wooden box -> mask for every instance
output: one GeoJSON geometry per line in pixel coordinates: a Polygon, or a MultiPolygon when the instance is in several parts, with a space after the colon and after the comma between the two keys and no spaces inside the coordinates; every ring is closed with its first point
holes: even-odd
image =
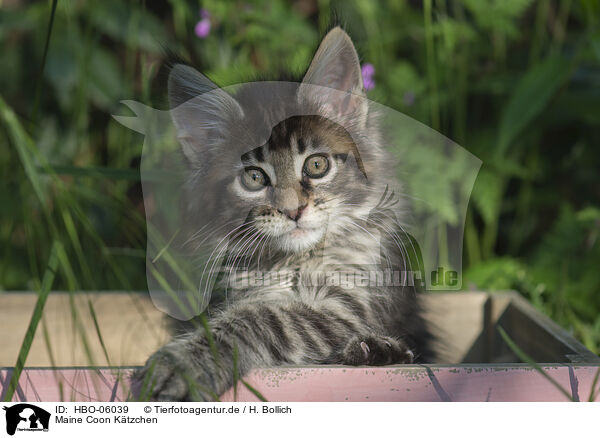
{"type": "MultiPolygon", "coordinates": [[[[547,317],[541,314],[516,293],[456,292],[424,294],[428,318],[440,334],[441,364],[382,367],[346,367],[334,366],[279,368],[253,370],[245,379],[269,401],[560,401],[569,399],[556,385],[560,385],[573,400],[588,400],[600,366],[600,359],[547,317]],[[541,366],[544,373],[520,361],[503,340],[497,329],[500,325],[518,346],[541,366]]],[[[145,294],[110,292],[73,294],[53,292],[49,297],[14,398],[20,401],[94,401],[126,400],[128,396],[128,375],[157,348],[168,340],[170,323],[152,304],[145,294]]],[[[37,298],[33,293],[0,293],[0,398],[4,398],[15,361],[37,298]]],[[[239,401],[257,401],[256,396],[240,385],[236,394],[239,401]]],[[[232,401],[235,393],[231,390],[221,396],[221,400],[232,401]]],[[[600,392],[600,382],[596,382],[596,393],[600,392]]]]}

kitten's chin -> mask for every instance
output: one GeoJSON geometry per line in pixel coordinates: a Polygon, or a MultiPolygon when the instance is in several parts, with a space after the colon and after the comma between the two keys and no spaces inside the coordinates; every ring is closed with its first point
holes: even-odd
{"type": "Polygon", "coordinates": [[[284,252],[299,253],[309,250],[318,244],[323,237],[324,231],[319,228],[296,228],[277,237],[277,240],[280,247],[284,252]]]}

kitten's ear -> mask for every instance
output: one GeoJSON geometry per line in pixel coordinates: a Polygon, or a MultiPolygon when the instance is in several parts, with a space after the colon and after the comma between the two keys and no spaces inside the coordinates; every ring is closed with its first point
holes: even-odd
{"type": "Polygon", "coordinates": [[[233,121],[243,119],[243,111],[238,103],[231,95],[220,89],[206,77],[191,67],[183,64],[177,64],[171,70],[168,80],[168,94],[172,117],[177,133],[177,138],[187,158],[193,163],[201,163],[206,161],[206,153],[217,146],[220,140],[226,137],[228,127],[233,121]]]}
{"type": "Polygon", "coordinates": [[[366,102],[360,64],[357,52],[348,34],[339,27],[335,27],[325,36],[318,49],[302,82],[303,85],[311,84],[326,87],[344,92],[344,94],[334,92],[328,93],[321,89],[317,89],[307,86],[301,86],[300,96],[301,100],[306,98],[318,103],[326,114],[335,117],[356,115],[355,111],[366,114],[366,102]]]}
{"type": "Polygon", "coordinates": [[[331,88],[346,92],[351,92],[356,94],[360,94],[364,93],[362,77],[358,55],[352,42],[348,34],[339,27],[335,27],[325,36],[318,49],[302,82],[331,88]]]}

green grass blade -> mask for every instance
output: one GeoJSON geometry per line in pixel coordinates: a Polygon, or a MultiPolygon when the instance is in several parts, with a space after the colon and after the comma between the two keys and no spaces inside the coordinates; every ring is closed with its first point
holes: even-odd
{"type": "Polygon", "coordinates": [[[425,40],[426,59],[427,71],[427,78],[431,96],[430,109],[431,124],[433,129],[438,130],[440,129],[440,124],[439,107],[437,85],[437,75],[435,62],[434,39],[432,20],[433,15],[432,10],[432,0],[425,0],[423,5],[425,40]]]}
{"type": "Polygon", "coordinates": [[[20,349],[16,364],[6,393],[4,399],[5,403],[11,401],[18,384],[19,379],[23,369],[33,341],[39,322],[41,318],[46,301],[51,289],[59,262],[58,257],[58,247],[61,245],[57,242],[54,242],[51,250],[47,267],[43,278],[41,287],[38,294],[38,298],[24,339],[20,349]]]}
{"type": "Polygon", "coordinates": [[[43,77],[49,46],[51,36],[54,22],[55,14],[58,0],[53,0],[51,12],[45,41],[45,45],[43,55],[42,62],[36,87],[34,101],[32,116],[32,122],[35,126],[38,111],[43,77]]]}
{"type": "Polygon", "coordinates": [[[215,361],[218,366],[220,366],[221,362],[220,356],[213,336],[205,314],[201,314],[199,317],[201,325],[204,329],[204,335],[206,338],[215,361]]]}
{"type": "Polygon", "coordinates": [[[600,377],[600,367],[599,367],[594,377],[590,394],[588,401],[591,402],[595,401],[597,395],[596,392],[596,386],[600,377]]]}
{"type": "Polygon", "coordinates": [[[44,318],[42,321],[42,333],[44,341],[50,362],[50,365],[53,370],[57,383],[58,381],[59,399],[60,401],[64,401],[64,389],[62,380],[60,378],[55,357],[53,351],[48,328],[47,326],[47,322],[44,318]]]}
{"type": "Polygon", "coordinates": [[[253,387],[243,379],[241,379],[241,381],[246,388],[260,400],[264,402],[268,402],[268,401],[258,390],[253,387]]]}
{"type": "MultiPolygon", "coordinates": [[[[115,181],[121,180],[128,181],[141,181],[140,169],[119,168],[90,166],[85,167],[68,165],[54,165],[52,166],[39,166],[37,169],[38,172],[43,173],[75,177],[88,178],[103,178],[115,181]]],[[[148,170],[144,172],[144,181],[153,182],[159,182],[164,181],[164,178],[170,176],[162,171],[152,171],[148,170]]]]}
{"type": "MultiPolygon", "coordinates": [[[[125,169],[101,167],[82,167],[76,166],[63,165],[59,166],[51,166],[52,172],[58,175],[77,177],[101,177],[113,180],[140,181],[140,174],[139,170],[133,169],[125,169]]],[[[37,170],[41,173],[47,173],[46,169],[40,166],[37,170]]]]}
{"type": "Polygon", "coordinates": [[[238,351],[237,343],[234,342],[233,347],[233,385],[234,397],[234,401],[237,401],[237,396],[239,376],[239,370],[238,366],[239,362],[238,351]]]}
{"type": "Polygon", "coordinates": [[[105,358],[107,362],[108,366],[112,366],[110,359],[101,331],[98,321],[97,316],[92,302],[88,297],[88,306],[94,325],[97,336],[104,354],[105,358]]]}
{"type": "Polygon", "coordinates": [[[77,306],[75,300],[76,292],[70,289],[69,294],[69,305],[71,313],[72,330],[79,335],[82,343],[83,348],[88,360],[89,366],[95,366],[96,362],[92,348],[91,348],[85,328],[78,313],[77,306]]]}
{"type": "Polygon", "coordinates": [[[35,147],[30,137],[28,136],[19,122],[13,110],[9,107],[0,95],[0,115],[7,127],[7,130],[24,168],[26,174],[33,188],[36,195],[43,206],[46,206],[46,193],[36,167],[31,157],[32,151],[35,147]]]}
{"type": "Polygon", "coordinates": [[[566,390],[554,379],[544,370],[529,356],[517,346],[515,342],[510,338],[503,328],[499,326],[497,329],[505,342],[508,346],[519,358],[527,363],[546,378],[553,385],[563,394],[571,401],[574,401],[572,395],[566,390]]]}
{"type": "Polygon", "coordinates": [[[572,64],[559,57],[549,57],[541,63],[530,69],[518,82],[501,114],[497,145],[495,155],[499,158],[504,156],[509,146],[525,128],[529,124],[545,109],[548,103],[562,85],[566,82],[574,68],[572,64]]]}

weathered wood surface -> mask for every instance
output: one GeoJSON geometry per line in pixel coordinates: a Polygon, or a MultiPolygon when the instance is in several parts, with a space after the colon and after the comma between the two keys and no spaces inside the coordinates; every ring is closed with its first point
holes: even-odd
{"type": "MultiPolygon", "coordinates": [[[[298,401],[569,401],[564,395],[536,370],[524,366],[504,365],[475,365],[438,367],[401,366],[380,368],[354,368],[332,367],[306,368],[279,368],[255,370],[245,379],[269,401],[287,402],[298,401]]],[[[13,401],[123,401],[128,399],[128,377],[133,369],[31,369],[25,370],[13,401]]],[[[564,388],[577,401],[588,401],[594,376],[600,367],[585,365],[573,365],[565,366],[547,365],[542,368],[564,388]]],[[[240,384],[237,395],[237,401],[259,401],[252,393],[240,384]]],[[[11,374],[10,370],[0,370],[0,393],[4,394],[11,374]]],[[[234,401],[233,389],[221,396],[221,401],[234,401]]]]}
{"type": "MultiPolygon", "coordinates": [[[[164,314],[156,309],[146,294],[105,292],[101,293],[80,293],[72,295],[60,292],[52,292],[49,296],[26,363],[26,367],[60,366],[133,366],[142,364],[149,355],[170,338],[164,314]],[[90,303],[93,308],[110,363],[106,359],[90,309],[90,303]]],[[[0,293],[0,367],[14,366],[20,347],[25,335],[37,298],[35,293],[0,293]]]]}
{"type": "MultiPolygon", "coordinates": [[[[600,362],[600,359],[567,332],[548,317],[537,311],[521,296],[514,292],[501,295],[510,299],[505,311],[493,322],[494,326],[503,326],[518,346],[538,362],[568,362],[577,363],[600,362]]],[[[496,349],[507,352],[508,348],[500,339],[498,331],[494,330],[495,339],[491,340],[496,349]]],[[[498,357],[500,353],[496,351],[494,356],[498,357]]]]}
{"type": "MultiPolygon", "coordinates": [[[[521,364],[500,365],[492,362],[518,362],[517,358],[511,353],[498,335],[497,326],[501,326],[534,360],[552,362],[543,368],[576,399],[587,400],[600,359],[515,293],[453,292],[424,294],[427,315],[440,334],[441,361],[446,363],[485,362],[479,365],[403,366],[376,368],[319,367],[315,368],[281,368],[254,370],[246,380],[271,401],[565,401],[565,396],[537,371],[521,364]]],[[[128,398],[128,375],[134,366],[143,364],[149,354],[169,339],[168,320],[152,304],[146,295],[122,293],[85,293],[73,295],[53,292],[49,297],[28,358],[14,400],[40,401],[116,401],[128,398]],[[107,354],[103,350],[90,308],[94,310],[107,354]],[[122,366],[126,368],[100,368],[106,365],[122,366]],[[52,366],[58,367],[54,369],[31,368],[52,366]]],[[[14,366],[37,296],[31,293],[1,293],[0,301],[0,367],[14,366]]],[[[0,369],[1,399],[11,377],[11,369],[0,369]]],[[[256,397],[243,386],[238,391],[239,401],[256,401],[256,397]]],[[[233,390],[223,395],[222,400],[233,400],[233,390]]]]}
{"type": "MultiPolygon", "coordinates": [[[[26,363],[27,367],[60,366],[137,366],[143,364],[149,355],[170,338],[168,321],[164,314],[156,309],[146,294],[109,292],[68,294],[53,291],[49,297],[29,355],[26,363]],[[94,308],[100,333],[108,356],[108,361],[92,316],[90,307],[94,308]]],[[[438,335],[441,354],[438,363],[471,363],[518,362],[499,337],[496,327],[500,324],[524,350],[538,362],[592,362],[600,360],[560,327],[534,309],[516,293],[469,292],[429,293],[423,294],[427,317],[432,323],[438,335]]],[[[0,355],[0,367],[13,367],[37,298],[34,293],[0,293],[0,355]]]]}

